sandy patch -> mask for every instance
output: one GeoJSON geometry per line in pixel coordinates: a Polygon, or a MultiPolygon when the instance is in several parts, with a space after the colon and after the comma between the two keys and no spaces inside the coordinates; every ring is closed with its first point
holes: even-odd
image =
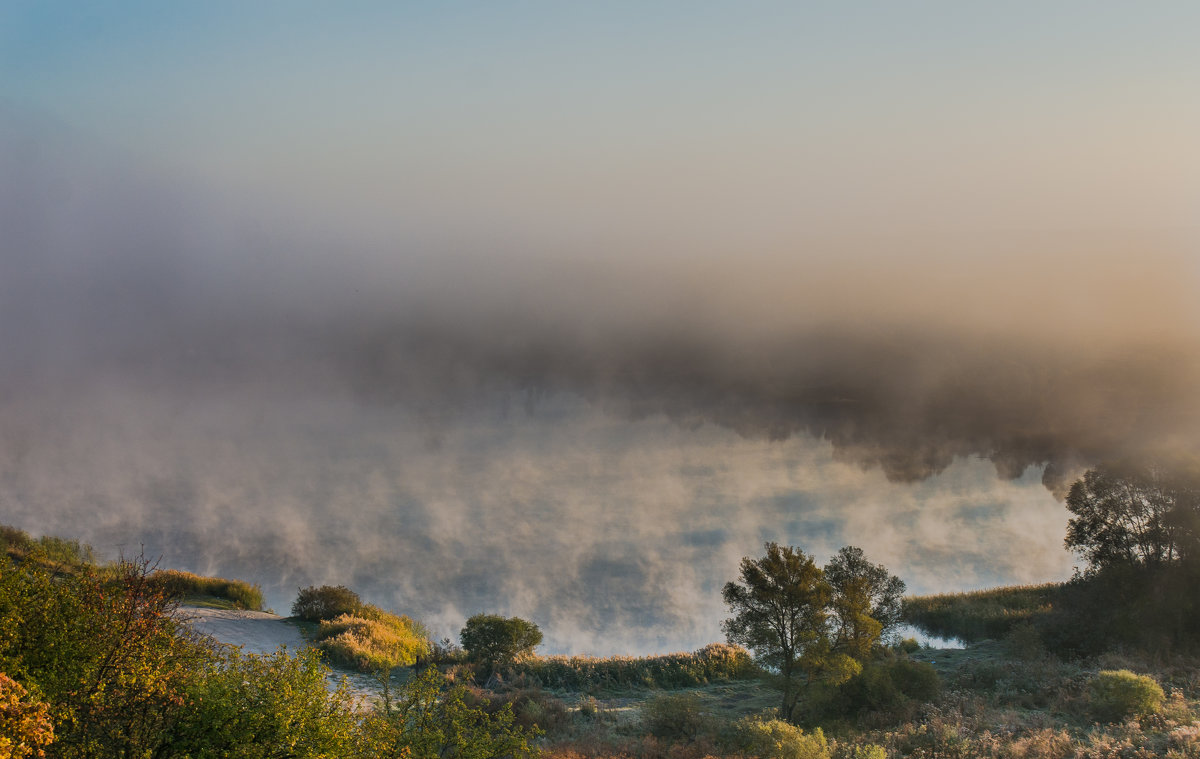
{"type": "Polygon", "coordinates": [[[281,645],[293,652],[309,645],[297,628],[278,615],[258,611],[226,610],[192,607],[182,607],[179,613],[194,629],[223,643],[240,646],[244,652],[260,654],[275,652],[281,645]]]}

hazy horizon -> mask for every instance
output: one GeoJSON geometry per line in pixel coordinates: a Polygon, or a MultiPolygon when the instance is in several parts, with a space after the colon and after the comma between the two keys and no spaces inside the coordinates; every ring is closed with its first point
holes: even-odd
{"type": "Polygon", "coordinates": [[[636,653],[694,648],[720,638],[720,587],[766,539],[799,546],[824,561],[844,544],[858,545],[920,593],[1065,579],[1078,561],[1064,550],[1063,490],[1089,466],[1115,458],[1193,456],[1200,441],[1200,229],[1199,54],[1191,38],[1200,10],[1185,2],[1140,9],[1120,4],[804,8],[605,4],[597,8],[463,4],[423,9],[377,4],[211,3],[196,7],[126,2],[86,10],[19,1],[0,8],[0,523],[86,540],[108,555],[142,550],[171,566],[259,581],[282,612],[300,584],[345,584],[450,636],[474,612],[521,614],[544,627],[548,650],[636,653]]]}

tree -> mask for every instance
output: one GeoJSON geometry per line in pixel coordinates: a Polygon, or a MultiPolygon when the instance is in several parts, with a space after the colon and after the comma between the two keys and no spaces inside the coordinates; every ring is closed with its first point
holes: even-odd
{"type": "Polygon", "coordinates": [[[485,664],[493,671],[523,655],[532,654],[535,647],[543,641],[543,635],[537,625],[518,617],[507,618],[498,615],[478,614],[469,618],[460,633],[460,640],[470,659],[485,664]]]}
{"type": "Polygon", "coordinates": [[[781,717],[791,719],[799,697],[797,675],[804,673],[811,679],[820,671],[831,647],[828,635],[828,607],[834,592],[812,558],[799,549],[770,542],[765,544],[766,556],[757,559],[743,558],[740,567],[740,580],[725,584],[721,595],[734,616],[724,622],[723,627],[730,642],[744,645],[753,652],[760,663],[778,673],[782,689],[781,717]]]}
{"type": "Polygon", "coordinates": [[[1200,532],[1200,500],[1197,488],[1190,478],[1153,466],[1120,463],[1102,465],[1086,472],[1082,478],[1073,484],[1066,501],[1067,508],[1074,516],[1069,520],[1065,545],[1083,556],[1094,571],[1121,564],[1152,569],[1195,555],[1200,532]]]}
{"type": "Polygon", "coordinates": [[[902,612],[902,597],[905,590],[904,582],[890,573],[884,566],[871,563],[860,548],[846,545],[833,557],[824,569],[825,577],[833,589],[834,597],[835,646],[841,647],[857,659],[863,659],[877,641],[900,623],[902,612]]]}

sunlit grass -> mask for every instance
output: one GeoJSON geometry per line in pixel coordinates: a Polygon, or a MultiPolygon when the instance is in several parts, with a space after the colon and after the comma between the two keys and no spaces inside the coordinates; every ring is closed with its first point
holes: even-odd
{"type": "Polygon", "coordinates": [[[372,605],[364,604],[353,614],[343,614],[331,620],[324,620],[319,623],[316,647],[323,651],[330,663],[366,672],[384,670],[402,666],[410,666],[430,651],[429,635],[423,626],[406,616],[392,614],[372,605]]]}

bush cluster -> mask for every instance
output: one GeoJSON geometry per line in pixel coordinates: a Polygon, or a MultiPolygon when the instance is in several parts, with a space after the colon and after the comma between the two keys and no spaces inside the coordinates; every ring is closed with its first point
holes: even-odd
{"type": "Polygon", "coordinates": [[[748,652],[740,647],[722,643],[713,643],[692,653],[678,653],[647,657],[546,656],[523,660],[511,666],[512,672],[534,680],[546,687],[580,690],[587,690],[602,687],[642,687],[675,688],[697,686],[719,681],[742,679],[758,676],[759,671],[748,652]]]}

